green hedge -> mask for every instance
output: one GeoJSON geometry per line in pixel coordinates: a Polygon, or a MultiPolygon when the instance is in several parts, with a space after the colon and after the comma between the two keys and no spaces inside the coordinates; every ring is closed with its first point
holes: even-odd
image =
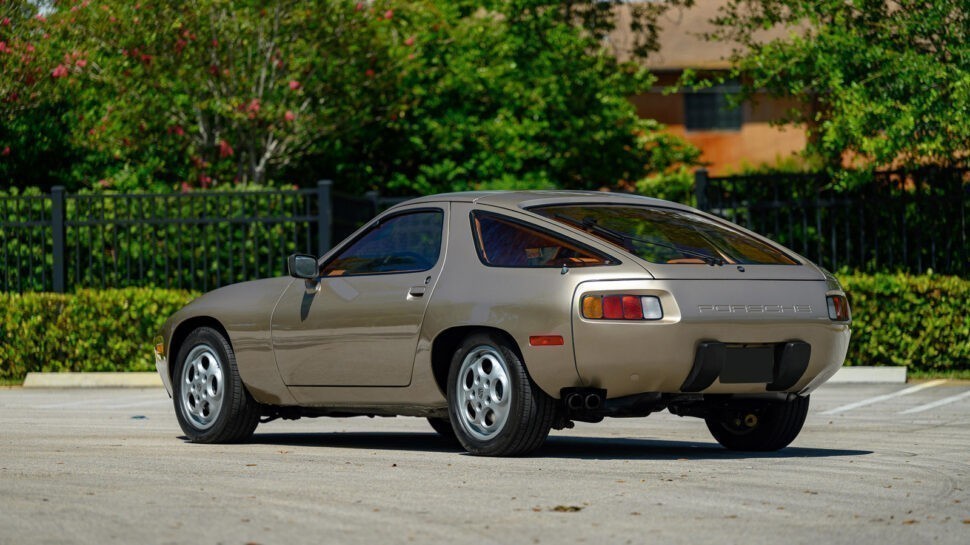
{"type": "Polygon", "coordinates": [[[838,275],[848,293],[853,315],[853,334],[847,361],[847,365],[904,365],[917,372],[945,374],[970,371],[970,280],[952,276],[928,275],[916,276],[900,274],[843,274],[838,275]]]}
{"type": "Polygon", "coordinates": [[[166,318],[190,301],[195,295],[184,291],[143,288],[129,288],[103,291],[82,290],[72,294],[30,293],[22,294],[0,293],[0,380],[21,380],[30,371],[153,371],[152,340],[166,318]]]}
{"type": "MultiPolygon", "coordinates": [[[[154,369],[151,353],[151,338],[169,315],[192,299],[194,294],[184,291],[131,288],[105,291],[84,290],[70,295],[31,293],[21,295],[0,293],[0,380],[20,380],[29,371],[148,371],[154,369]]],[[[847,361],[848,365],[905,365],[917,373],[967,373],[970,369],[970,315],[967,310],[970,299],[970,280],[946,276],[928,276],[841,274],[840,278],[848,291],[853,311],[853,336],[847,361]]]]}

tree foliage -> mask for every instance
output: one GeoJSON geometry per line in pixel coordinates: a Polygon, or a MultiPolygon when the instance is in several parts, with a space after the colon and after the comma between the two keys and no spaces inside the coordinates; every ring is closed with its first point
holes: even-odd
{"type": "MultiPolygon", "coordinates": [[[[251,0],[146,1],[139,3],[117,0],[58,2],[38,12],[36,4],[20,0],[0,0],[12,23],[2,30],[0,93],[5,130],[0,132],[0,147],[16,159],[0,166],[0,176],[29,179],[28,163],[49,160],[53,154],[71,158],[69,169],[50,173],[79,185],[129,189],[176,187],[192,188],[234,183],[305,182],[332,176],[347,192],[384,187],[407,193],[489,187],[619,187],[682,161],[696,161],[696,150],[682,142],[673,142],[678,153],[667,157],[645,143],[659,127],[638,120],[626,97],[649,86],[651,77],[633,64],[620,64],[600,39],[617,21],[608,2],[448,2],[439,0],[347,2],[335,0],[258,2],[251,0]],[[45,148],[38,148],[28,129],[37,121],[59,135],[45,148]]],[[[628,23],[650,29],[655,10],[642,10],[628,23]]]]}
{"type": "Polygon", "coordinates": [[[732,58],[749,97],[760,89],[776,96],[802,97],[803,107],[790,111],[784,122],[803,124],[810,133],[809,153],[819,156],[835,169],[847,164],[867,168],[927,165],[966,166],[970,144],[970,10],[965,0],[729,0],[714,21],[717,29],[707,37],[736,44],[732,58]]]}

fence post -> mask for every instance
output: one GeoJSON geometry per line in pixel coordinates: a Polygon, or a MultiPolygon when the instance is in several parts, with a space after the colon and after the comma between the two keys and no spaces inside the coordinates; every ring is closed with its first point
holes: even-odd
{"type": "Polygon", "coordinates": [[[66,227],[65,186],[54,186],[51,191],[51,224],[53,237],[53,292],[62,293],[66,292],[66,262],[65,249],[66,227]]]}
{"type": "Polygon", "coordinates": [[[365,193],[365,197],[370,201],[372,209],[372,216],[377,216],[380,212],[380,196],[378,190],[370,190],[365,193]]]}
{"type": "Polygon", "coordinates": [[[709,211],[709,205],[707,197],[708,179],[708,172],[706,168],[701,168],[695,171],[695,195],[697,208],[703,211],[709,211]]]}
{"type": "Polygon", "coordinates": [[[318,253],[320,257],[331,248],[332,240],[332,202],[331,195],[333,182],[330,180],[321,180],[317,182],[318,228],[318,253]]]}

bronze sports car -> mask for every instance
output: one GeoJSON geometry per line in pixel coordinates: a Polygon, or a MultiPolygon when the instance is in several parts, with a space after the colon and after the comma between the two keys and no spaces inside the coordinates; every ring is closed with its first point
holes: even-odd
{"type": "Polygon", "coordinates": [[[231,285],[205,294],[168,319],[155,343],[156,363],[185,434],[195,442],[235,442],[247,440],[260,422],[281,418],[365,415],[406,415],[426,417],[437,433],[457,440],[468,452],[480,455],[521,455],[539,448],[551,430],[571,427],[574,421],[597,422],[606,417],[637,417],[660,411],[703,418],[715,439],[730,450],[776,450],[787,446],[800,431],[809,408],[809,394],[842,366],[851,334],[847,297],[834,276],[784,247],[733,224],[683,205],[643,197],[595,192],[530,191],[461,193],[422,197],[388,209],[322,257],[295,255],[289,257],[290,276],[231,285]]]}

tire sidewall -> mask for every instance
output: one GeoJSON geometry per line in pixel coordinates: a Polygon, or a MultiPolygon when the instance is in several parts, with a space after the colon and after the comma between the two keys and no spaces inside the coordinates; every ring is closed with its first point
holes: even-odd
{"type": "Polygon", "coordinates": [[[212,442],[220,438],[236,413],[234,403],[244,392],[239,391],[243,388],[239,377],[232,348],[222,334],[211,328],[203,327],[195,330],[187,337],[180,348],[173,373],[173,397],[177,419],[182,430],[192,442],[212,442]],[[199,429],[185,412],[182,395],[185,385],[181,379],[187,357],[192,350],[201,345],[209,346],[220,359],[223,370],[223,404],[216,419],[209,428],[199,429]]]}
{"type": "Polygon", "coordinates": [[[463,447],[470,453],[480,455],[492,455],[509,451],[520,427],[527,424],[526,420],[530,412],[525,405],[531,402],[531,392],[520,391],[519,385],[527,382],[527,375],[519,357],[509,348],[505,342],[493,335],[479,332],[468,337],[461,343],[453,356],[448,376],[448,404],[449,418],[456,437],[463,447]],[[499,352],[504,358],[509,379],[510,411],[504,426],[498,434],[488,440],[481,440],[469,434],[464,428],[461,422],[461,396],[458,390],[458,373],[465,358],[470,352],[480,346],[488,346],[499,352]]]}

